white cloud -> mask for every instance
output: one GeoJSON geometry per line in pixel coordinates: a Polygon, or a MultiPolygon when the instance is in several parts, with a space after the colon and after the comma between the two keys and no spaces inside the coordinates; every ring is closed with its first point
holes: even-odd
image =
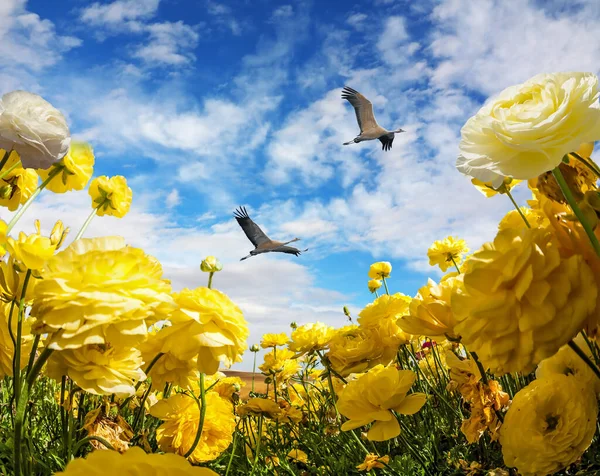
{"type": "Polygon", "coordinates": [[[358,30],[362,30],[363,29],[365,20],[369,17],[365,14],[363,13],[354,13],[356,14],[352,14],[347,18],[346,22],[353,27],[358,30]]]}
{"type": "Polygon", "coordinates": [[[80,18],[87,23],[98,26],[107,26],[113,28],[119,28],[132,21],[143,20],[153,17],[156,13],[159,5],[160,0],[118,0],[108,3],[100,3],[96,2],[86,7],[82,10],[80,18]]]}
{"type": "Polygon", "coordinates": [[[199,36],[193,27],[187,25],[181,21],[175,22],[154,23],[147,25],[145,29],[149,36],[148,42],[139,46],[132,56],[142,59],[148,65],[159,64],[173,65],[174,66],[187,64],[195,60],[195,56],[192,52],[198,42],[199,36]]]}
{"type": "Polygon", "coordinates": [[[242,27],[239,21],[234,17],[234,13],[231,7],[227,5],[213,1],[207,1],[207,12],[214,17],[218,25],[226,27],[233,35],[238,36],[242,34],[242,27]]]}
{"type": "Polygon", "coordinates": [[[181,199],[179,193],[177,189],[172,189],[166,197],[165,202],[165,204],[168,209],[172,209],[181,203],[181,199]]]}

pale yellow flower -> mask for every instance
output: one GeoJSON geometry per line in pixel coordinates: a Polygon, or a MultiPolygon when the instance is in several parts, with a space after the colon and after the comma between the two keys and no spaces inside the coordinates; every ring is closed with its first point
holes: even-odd
{"type": "MultiPolygon", "coordinates": [[[[210,391],[214,391],[227,401],[232,401],[234,394],[239,392],[246,384],[241,378],[233,376],[228,377],[222,372],[218,372],[211,376],[205,376],[205,388],[210,388],[210,391]]],[[[195,394],[199,394],[199,386],[197,382],[192,387],[195,394]]]]}
{"type": "Polygon", "coordinates": [[[264,398],[250,398],[245,404],[238,406],[236,410],[238,415],[243,417],[250,414],[257,415],[263,414],[264,415],[272,418],[281,413],[282,411],[279,405],[270,399],[264,398]]]}
{"type": "Polygon", "coordinates": [[[581,143],[600,140],[600,107],[598,103],[598,79],[594,74],[575,72],[540,74],[520,85],[509,87],[485,104],[476,115],[470,118],[461,130],[462,138],[459,146],[461,153],[456,165],[460,172],[485,182],[490,181],[496,183],[505,176],[523,180],[531,179],[558,166],[565,155],[578,149],[581,143]]]}
{"type": "MultiPolygon", "coordinates": [[[[190,396],[181,393],[170,396],[167,400],[161,400],[152,407],[150,411],[151,415],[164,421],[156,432],[157,441],[161,450],[170,453],[185,455],[192,445],[196,437],[200,420],[200,410],[196,401],[190,396]]],[[[228,448],[232,441],[236,424],[232,404],[219,396],[217,392],[206,392],[206,412],[201,439],[189,458],[191,462],[196,463],[214,460],[228,448]]]]}
{"type": "Polygon", "coordinates": [[[97,209],[96,214],[99,216],[109,215],[121,218],[126,215],[130,208],[132,197],[132,191],[128,186],[125,178],[121,176],[114,176],[110,178],[106,176],[100,176],[91,181],[89,188],[89,194],[92,199],[92,206],[97,209]]]}
{"type": "Polygon", "coordinates": [[[595,310],[598,289],[592,272],[581,256],[573,256],[567,259],[561,258],[558,241],[548,229],[507,229],[499,232],[493,243],[487,243],[469,259],[469,270],[459,278],[452,297],[452,310],[457,321],[455,332],[462,337],[462,341],[469,350],[477,353],[482,363],[494,373],[501,375],[508,372],[529,372],[542,360],[552,355],[578,333],[588,318],[595,310]]]}
{"type": "MultiPolygon", "coordinates": [[[[3,177],[0,181],[0,206],[5,206],[11,211],[15,211],[19,206],[27,201],[35,191],[38,185],[38,177],[34,170],[29,169],[18,166],[3,177]]],[[[20,157],[16,151],[13,151],[2,170],[7,170],[20,161],[20,157]]],[[[0,157],[4,157],[5,149],[0,149],[0,157]]]]}
{"type": "Polygon", "coordinates": [[[330,362],[331,366],[336,372],[345,377],[353,373],[358,373],[363,372],[371,366],[376,365],[378,360],[383,356],[385,350],[379,337],[379,333],[372,329],[368,329],[355,325],[350,325],[337,330],[334,336],[330,341],[329,350],[326,355],[330,362]]]}
{"type": "Polygon", "coordinates": [[[441,240],[436,241],[429,247],[427,254],[429,259],[429,263],[432,267],[438,265],[442,271],[445,271],[456,263],[456,265],[460,264],[463,256],[465,254],[469,251],[465,241],[451,236],[449,236],[441,240]]]}
{"type": "Polygon", "coordinates": [[[64,472],[54,473],[58,476],[106,476],[106,474],[136,476],[219,476],[215,472],[207,468],[190,465],[183,457],[171,454],[146,454],[140,447],[133,447],[122,454],[115,451],[108,451],[98,450],[93,452],[85,458],[77,458],[69,462],[64,472]]]}
{"type": "Polygon", "coordinates": [[[50,238],[42,236],[38,233],[33,233],[28,235],[21,231],[17,240],[9,236],[6,239],[6,248],[9,254],[17,261],[21,262],[27,268],[33,270],[37,270],[43,267],[46,262],[51,258],[56,250],[56,245],[51,242],[50,238]]]}
{"type": "Polygon", "coordinates": [[[217,258],[213,256],[207,256],[201,263],[200,269],[204,272],[217,272],[222,270],[223,266],[217,258]]]}
{"type": "Polygon", "coordinates": [[[90,345],[75,349],[71,349],[54,352],[48,362],[46,371],[48,376],[60,382],[62,375],[69,375],[73,382],[87,392],[96,395],[109,395],[114,394],[119,397],[126,397],[135,394],[135,385],[137,381],[144,380],[146,376],[141,368],[143,361],[139,350],[130,348],[115,348],[108,344],[90,345]]]}
{"type": "Polygon", "coordinates": [[[369,278],[374,279],[380,279],[387,278],[391,275],[392,267],[389,262],[376,262],[370,266],[369,272],[368,274],[369,278]]]}
{"type": "Polygon", "coordinates": [[[275,347],[280,346],[284,346],[288,343],[289,339],[285,333],[280,333],[278,334],[264,334],[261,341],[261,346],[263,349],[275,347]]]}
{"type": "MultiPolygon", "coordinates": [[[[517,210],[510,210],[502,219],[499,223],[498,228],[500,230],[511,228],[526,228],[527,226],[522,217],[517,210]]],[[[543,215],[538,211],[528,207],[523,206],[518,208],[524,216],[531,227],[536,228],[544,226],[547,221],[543,215]]]]}
{"type": "Polygon", "coordinates": [[[504,177],[503,181],[499,186],[495,186],[490,182],[483,182],[475,178],[472,179],[471,182],[475,187],[479,191],[485,196],[489,198],[497,194],[505,194],[511,191],[513,187],[520,183],[522,180],[516,180],[509,177],[504,177]]]}
{"type": "Polygon", "coordinates": [[[36,171],[44,182],[47,179],[50,173],[59,173],[46,185],[46,189],[56,193],[63,193],[73,190],[83,190],[89,181],[93,173],[93,168],[95,159],[93,151],[89,143],[72,141],[68,153],[58,162],[48,169],[41,169],[36,171]],[[55,172],[56,169],[60,169],[60,172],[55,172]]]}
{"type": "Polygon", "coordinates": [[[356,467],[359,471],[370,471],[376,468],[385,468],[388,463],[389,465],[390,457],[387,455],[383,456],[379,456],[375,454],[371,453],[366,456],[364,461],[356,467]]]}
{"type": "Polygon", "coordinates": [[[49,335],[49,347],[56,350],[77,348],[89,344],[102,344],[108,342],[114,345],[130,347],[145,339],[148,326],[167,316],[174,306],[170,293],[170,282],[162,278],[162,268],[157,260],[137,248],[126,245],[122,237],[106,237],[90,239],[79,239],[50,259],[43,271],[43,278],[35,287],[32,314],[36,319],[32,332],[49,335]]]}
{"type": "Polygon", "coordinates": [[[377,290],[382,286],[382,281],[377,279],[371,279],[368,283],[368,288],[371,293],[373,293],[377,290]]]}
{"type": "Polygon", "coordinates": [[[384,441],[400,435],[400,426],[396,418],[390,410],[405,415],[411,415],[419,411],[426,401],[426,395],[422,393],[414,393],[407,395],[416,377],[415,373],[409,370],[398,370],[394,367],[385,367],[378,365],[356,379],[348,383],[339,397],[337,406],[340,413],[350,419],[341,426],[343,431],[349,431],[366,425],[375,422],[368,431],[367,438],[374,441],[384,441]]]}
{"type": "Polygon", "coordinates": [[[301,370],[301,364],[296,358],[296,353],[286,348],[282,348],[275,351],[273,350],[263,355],[264,363],[259,366],[259,370],[264,374],[268,376],[272,375],[276,376],[278,386],[284,384],[301,370]]]}
{"type": "MultiPolygon", "coordinates": [[[[22,266],[19,265],[11,255],[6,261],[0,261],[0,300],[7,303],[15,302],[18,308],[18,302],[22,296],[23,289],[26,273],[22,266]]],[[[33,292],[37,284],[40,280],[34,277],[30,277],[27,286],[25,296],[25,301],[26,305],[31,305],[33,297],[33,292]]]]}
{"type": "Polygon", "coordinates": [[[516,467],[522,476],[532,476],[552,474],[565,468],[578,459],[590,445],[596,429],[598,406],[595,394],[578,379],[567,375],[555,374],[534,381],[515,395],[500,431],[500,441],[506,467],[516,467]]]}
{"type": "Polygon", "coordinates": [[[289,344],[289,349],[295,352],[302,354],[325,349],[328,345],[335,332],[335,329],[320,322],[316,322],[303,325],[294,330],[291,335],[291,341],[289,344]]]}
{"type": "Polygon", "coordinates": [[[379,297],[365,307],[359,314],[358,321],[361,326],[366,328],[379,326],[382,320],[391,319],[395,321],[404,315],[408,309],[411,298],[401,293],[396,293],[392,295],[385,294],[379,297]]]}
{"type": "Polygon", "coordinates": [[[303,451],[298,449],[292,449],[288,454],[287,456],[293,461],[300,462],[305,464],[308,462],[308,458],[307,454],[303,451]]]}

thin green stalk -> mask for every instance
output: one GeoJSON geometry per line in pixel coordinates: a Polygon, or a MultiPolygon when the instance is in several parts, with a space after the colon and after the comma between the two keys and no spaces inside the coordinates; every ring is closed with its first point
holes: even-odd
{"type": "Polygon", "coordinates": [[[558,166],[552,172],[562,191],[564,196],[574,213],[581,223],[597,255],[600,256],[600,243],[594,233],[593,229],[581,211],[575,200],[575,199],[558,166]]]}
{"type": "Polygon", "coordinates": [[[234,433],[233,437],[232,448],[230,456],[226,470],[225,476],[228,476],[231,466],[234,456],[236,448],[237,430],[234,433]]]}
{"type": "Polygon", "coordinates": [[[97,208],[94,208],[88,217],[75,237],[74,240],[75,241],[81,238],[87,228],[91,222],[94,217],[95,217],[97,212],[97,208]]]}
{"type": "Polygon", "coordinates": [[[252,388],[251,390],[254,394],[255,386],[255,373],[257,356],[257,352],[254,352],[253,366],[252,383],[252,388]]]}
{"type": "Polygon", "coordinates": [[[207,288],[208,287],[210,290],[212,286],[212,283],[214,272],[210,272],[209,275],[207,288]]]}
{"type": "Polygon", "coordinates": [[[584,158],[580,155],[575,152],[572,152],[571,155],[572,155],[586,166],[598,177],[600,177],[600,169],[597,168],[596,164],[594,164],[592,160],[588,160],[584,158]]]}
{"type": "Polygon", "coordinates": [[[20,364],[21,356],[21,348],[22,330],[24,313],[25,303],[25,297],[26,291],[31,274],[31,270],[28,269],[25,276],[22,290],[19,305],[16,342],[14,360],[15,401],[19,402],[21,386],[20,364]]]}
{"type": "Polygon", "coordinates": [[[450,256],[450,258],[458,273],[459,274],[461,274],[460,269],[457,264],[453,256],[450,256]]]}
{"type": "Polygon", "coordinates": [[[62,437],[64,456],[65,460],[69,460],[66,458],[67,450],[67,439],[66,435],[68,430],[67,429],[68,422],[67,421],[66,414],[64,406],[64,395],[66,388],[66,377],[64,374],[61,379],[60,409],[61,420],[62,428],[62,437]]]}
{"type": "Polygon", "coordinates": [[[8,175],[11,172],[21,166],[21,162],[19,161],[18,161],[6,170],[0,172],[0,179],[2,179],[8,175]]]}
{"type": "Polygon", "coordinates": [[[192,445],[189,449],[185,454],[184,457],[187,458],[193,453],[197,446],[200,440],[202,433],[205,419],[206,411],[206,404],[205,381],[205,377],[204,373],[200,373],[199,385],[200,387],[200,400],[197,399],[200,409],[200,417],[199,424],[195,439],[192,445]]]}
{"type": "Polygon", "coordinates": [[[77,455],[78,450],[83,446],[91,441],[97,441],[104,445],[107,449],[115,451],[115,449],[108,441],[101,437],[91,435],[93,436],[88,436],[83,438],[77,442],[75,446],[73,451],[73,455],[77,455]]]}
{"type": "Polygon", "coordinates": [[[143,420],[143,416],[145,412],[145,402],[150,393],[152,389],[152,383],[150,383],[140,402],[140,406],[133,423],[132,427],[135,433],[135,431],[137,431],[138,422],[143,420]]]}
{"type": "Polygon", "coordinates": [[[15,225],[35,199],[54,177],[55,177],[62,171],[62,167],[56,167],[48,176],[46,180],[41,184],[29,198],[21,207],[13,217],[7,226],[5,234],[8,235],[15,225]]]}
{"type": "Polygon", "coordinates": [[[600,379],[600,371],[589,358],[576,343],[571,339],[568,343],[569,347],[578,355],[595,374],[600,379]]]}
{"type": "Polygon", "coordinates": [[[480,372],[482,378],[482,382],[486,385],[488,385],[488,381],[487,376],[485,370],[480,362],[476,353],[474,352],[470,352],[470,353],[480,372]]]}
{"type": "Polygon", "coordinates": [[[386,294],[390,295],[386,280],[386,278],[382,276],[382,280],[386,291],[386,294]]]}
{"type": "Polygon", "coordinates": [[[29,373],[33,365],[35,359],[35,355],[38,347],[41,336],[41,334],[36,334],[32,347],[28,363],[28,373],[29,373]]]}
{"type": "Polygon", "coordinates": [[[506,194],[509,198],[528,228],[532,228],[530,224],[523,213],[510,192],[507,187],[506,194]]]}

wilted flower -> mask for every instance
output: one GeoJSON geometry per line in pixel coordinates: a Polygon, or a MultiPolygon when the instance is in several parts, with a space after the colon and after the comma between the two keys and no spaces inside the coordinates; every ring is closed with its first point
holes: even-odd
{"type": "MultiPolygon", "coordinates": [[[[85,417],[83,429],[87,431],[87,436],[98,436],[110,443],[112,447],[120,453],[122,453],[128,450],[130,441],[134,434],[129,424],[119,415],[115,417],[102,416],[102,409],[101,407],[89,412],[85,417]]],[[[95,440],[91,440],[91,443],[94,448],[101,450],[106,448],[103,444],[95,440]]]]}
{"type": "Polygon", "coordinates": [[[558,241],[548,229],[507,229],[499,232],[493,243],[487,243],[469,259],[469,270],[460,277],[464,280],[455,287],[452,299],[452,309],[458,323],[455,327],[455,332],[462,336],[462,341],[469,350],[477,353],[482,363],[490,368],[496,374],[519,371],[527,372],[532,370],[538,362],[552,355],[578,333],[587,318],[594,312],[598,289],[592,272],[580,255],[565,259],[560,257],[558,241]]]}
{"type": "Polygon", "coordinates": [[[360,464],[356,468],[360,471],[370,471],[376,468],[385,468],[388,463],[389,465],[390,457],[387,455],[383,456],[379,456],[375,454],[371,453],[365,456],[365,460],[360,464]]]}
{"type": "Polygon", "coordinates": [[[133,447],[122,454],[115,451],[94,451],[85,458],[76,458],[68,463],[65,471],[55,473],[56,476],[104,476],[108,474],[126,474],[130,476],[219,476],[215,472],[207,468],[191,466],[183,457],[171,454],[146,454],[140,447],[133,447]]]}
{"type": "Polygon", "coordinates": [[[207,256],[201,263],[200,267],[201,271],[206,272],[210,272],[214,273],[222,270],[223,266],[217,258],[213,256],[207,256]]]}
{"type": "MultiPolygon", "coordinates": [[[[39,180],[36,171],[18,166],[5,175],[0,181],[0,206],[5,206],[11,211],[15,211],[19,206],[27,201],[35,191],[39,180]]],[[[8,170],[21,160],[17,152],[13,151],[4,166],[2,170],[8,170]]],[[[0,158],[7,152],[0,148],[0,158]]]]}
{"type": "Polygon", "coordinates": [[[388,262],[376,262],[370,266],[369,272],[368,274],[369,278],[374,279],[381,279],[386,278],[390,276],[392,269],[392,265],[388,262]]]}
{"type": "Polygon", "coordinates": [[[67,153],[70,143],[70,133],[64,116],[49,103],[38,95],[24,91],[18,90],[3,95],[0,101],[0,147],[7,150],[14,149],[19,153],[24,168],[47,169],[53,164],[59,161],[67,153]]]}
{"type": "Polygon", "coordinates": [[[261,346],[263,349],[280,346],[283,346],[287,344],[289,339],[285,333],[281,333],[277,334],[264,334],[261,341],[261,346]]]}
{"type": "MultiPolygon", "coordinates": [[[[191,448],[196,436],[200,420],[200,410],[196,401],[191,397],[182,393],[171,395],[168,399],[161,400],[151,408],[150,414],[164,421],[156,432],[158,445],[162,451],[184,455],[191,448]]],[[[236,424],[231,403],[223,399],[215,392],[206,392],[206,412],[201,439],[189,458],[191,462],[195,463],[214,460],[229,447],[236,424]]]]}
{"type": "Polygon", "coordinates": [[[341,414],[350,419],[342,425],[342,431],[349,431],[366,425],[375,422],[368,431],[367,438],[374,441],[384,441],[400,435],[400,426],[396,418],[390,410],[406,415],[411,415],[419,411],[426,401],[426,395],[422,393],[414,393],[407,395],[416,377],[415,373],[409,370],[398,370],[394,367],[385,367],[378,365],[355,380],[349,382],[341,394],[338,401],[338,409],[341,414]]]}
{"type": "Polygon", "coordinates": [[[46,180],[50,174],[57,174],[54,178],[50,180],[45,188],[56,193],[64,193],[73,190],[83,190],[89,181],[93,173],[93,168],[95,159],[93,151],[89,143],[72,141],[68,153],[58,162],[48,169],[37,170],[42,180],[46,180]]]}
{"type": "Polygon", "coordinates": [[[382,281],[381,281],[377,279],[371,279],[368,283],[368,288],[371,293],[373,293],[377,290],[382,286],[382,281]]]}
{"type": "Polygon", "coordinates": [[[469,251],[465,241],[451,236],[449,236],[441,240],[436,241],[429,247],[427,254],[429,259],[429,263],[432,267],[438,265],[442,271],[446,271],[450,266],[457,265],[461,262],[463,255],[469,251]]]}
{"type": "Polygon", "coordinates": [[[577,460],[590,445],[596,429],[598,406],[595,394],[578,379],[565,375],[556,374],[535,380],[516,394],[506,415],[504,423],[500,431],[500,439],[505,464],[509,467],[516,467],[523,476],[554,474],[577,460]]]}
{"type": "Polygon", "coordinates": [[[156,259],[146,254],[140,249],[125,245],[124,239],[120,237],[104,237],[91,239],[79,239],[50,259],[43,271],[43,278],[35,287],[32,315],[36,319],[32,332],[43,334],[49,333],[49,347],[56,350],[77,348],[89,344],[102,344],[106,342],[125,347],[135,345],[146,337],[148,326],[167,315],[174,307],[170,293],[170,283],[162,278],[162,268],[156,259]]]}
{"type": "Polygon", "coordinates": [[[246,341],[249,334],[248,325],[239,307],[232,302],[227,295],[219,291],[205,287],[201,287],[191,290],[186,288],[173,296],[177,307],[171,316],[172,326],[165,330],[168,344],[162,349],[172,353],[182,359],[190,359],[197,355],[198,371],[211,375],[218,372],[220,362],[229,368],[233,363],[242,361],[242,355],[246,348],[246,341]]]}
{"type": "Polygon", "coordinates": [[[90,184],[88,192],[92,199],[92,205],[97,211],[98,216],[110,215],[120,218],[126,215],[130,208],[132,197],[132,191],[127,185],[126,179],[121,176],[114,176],[110,178],[106,176],[101,176],[94,179],[90,184]]]}
{"type": "Polygon", "coordinates": [[[568,72],[566,73],[540,74],[520,85],[509,87],[484,105],[477,114],[469,119],[461,130],[462,138],[459,146],[461,153],[456,166],[460,172],[486,182],[498,183],[506,176],[524,180],[531,179],[558,166],[565,155],[576,150],[583,142],[592,142],[600,139],[600,109],[598,103],[598,78],[591,73],[568,72]]]}
{"type": "Polygon", "coordinates": [[[316,322],[303,325],[294,330],[291,335],[291,341],[289,345],[289,349],[300,354],[304,354],[314,351],[322,350],[326,348],[334,334],[335,329],[320,322],[316,322]]]}
{"type": "Polygon", "coordinates": [[[48,376],[60,382],[62,375],[69,375],[73,382],[87,392],[96,395],[109,395],[114,394],[119,397],[126,397],[135,394],[135,383],[146,378],[141,368],[143,361],[139,350],[130,348],[115,348],[108,344],[89,345],[74,349],[63,350],[59,352],[54,352],[48,362],[46,371],[48,376]]]}

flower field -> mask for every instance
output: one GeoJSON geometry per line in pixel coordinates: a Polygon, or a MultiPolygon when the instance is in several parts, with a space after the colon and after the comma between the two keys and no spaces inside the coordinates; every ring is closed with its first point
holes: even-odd
{"type": "Polygon", "coordinates": [[[597,186],[600,170],[591,157],[595,141],[600,140],[599,78],[589,73],[541,74],[492,98],[463,126],[457,167],[482,193],[481,200],[510,200],[516,207],[500,221],[495,239],[472,252],[464,240],[450,236],[433,243],[428,252],[429,264],[444,273],[439,280],[429,279],[413,297],[396,288],[391,264],[377,261],[364,274],[373,299],[356,316],[341,308],[339,329],[320,322],[290,326],[289,333],[265,334],[259,343],[248,342],[249,326],[240,307],[219,289],[219,277],[227,271],[214,256],[197,261],[207,280],[194,288],[174,292],[158,260],[114,235],[85,239],[86,228],[94,218],[109,215],[126,220],[133,196],[124,176],[93,178],[95,158],[91,145],[73,140],[61,112],[37,95],[17,90],[2,97],[0,111],[0,204],[14,213],[8,223],[0,222],[0,457],[0,474],[13,475],[297,475],[571,475],[600,474],[600,425],[597,418],[600,387],[600,195],[597,186]],[[75,236],[58,221],[49,236],[43,236],[39,221],[33,234],[14,233],[15,224],[40,193],[64,193],[88,188],[91,214],[75,236]],[[254,354],[255,377],[242,379],[221,371],[239,362],[248,346],[254,354]],[[531,198],[519,206],[511,194],[515,187],[529,188],[531,198]],[[257,363],[259,348],[267,351],[257,363]]]}

